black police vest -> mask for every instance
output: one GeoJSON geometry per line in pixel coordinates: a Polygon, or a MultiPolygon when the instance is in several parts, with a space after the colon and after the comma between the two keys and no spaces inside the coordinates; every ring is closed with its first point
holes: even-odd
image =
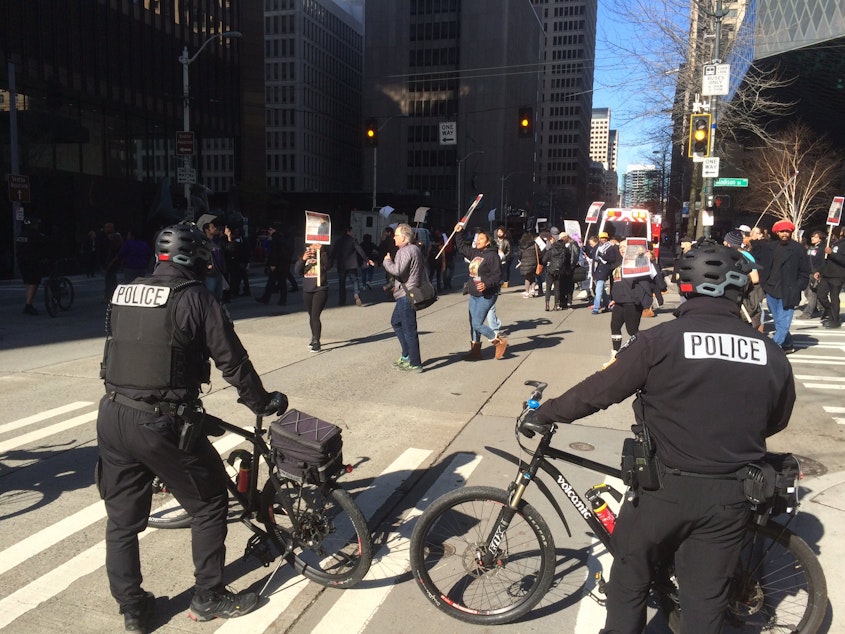
{"type": "Polygon", "coordinates": [[[165,280],[147,278],[137,280],[131,284],[118,286],[113,294],[107,340],[100,375],[107,383],[117,386],[143,390],[184,389],[197,392],[201,383],[208,380],[208,365],[201,348],[175,328],[175,308],[183,290],[203,283],[196,280],[165,280]]]}

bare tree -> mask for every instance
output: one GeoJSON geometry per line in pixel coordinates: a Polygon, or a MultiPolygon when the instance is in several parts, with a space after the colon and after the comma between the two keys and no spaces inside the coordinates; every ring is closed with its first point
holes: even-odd
{"type": "Polygon", "coordinates": [[[758,148],[747,149],[751,156],[745,163],[745,172],[749,179],[749,190],[746,196],[746,202],[762,211],[761,215],[769,214],[778,219],[790,220],[799,228],[819,212],[827,212],[842,167],[843,157],[825,137],[818,135],[803,123],[793,123],[781,132],[774,134],[758,148]]]}

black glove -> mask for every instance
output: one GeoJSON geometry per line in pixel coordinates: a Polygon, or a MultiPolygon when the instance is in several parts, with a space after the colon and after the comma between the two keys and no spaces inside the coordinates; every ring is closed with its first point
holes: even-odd
{"type": "Polygon", "coordinates": [[[528,438],[533,438],[536,432],[543,424],[539,420],[536,409],[529,409],[522,417],[519,427],[520,432],[528,438]]]}
{"type": "Polygon", "coordinates": [[[270,398],[264,407],[261,413],[265,416],[277,415],[281,415],[288,409],[288,399],[286,395],[278,391],[270,393],[270,398]]]}

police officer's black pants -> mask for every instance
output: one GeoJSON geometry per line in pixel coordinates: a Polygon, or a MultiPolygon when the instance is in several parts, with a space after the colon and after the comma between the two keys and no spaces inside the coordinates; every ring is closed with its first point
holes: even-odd
{"type": "Polygon", "coordinates": [[[679,583],[682,614],[680,631],[684,634],[718,634],[721,630],[727,605],[728,581],[738,561],[749,508],[742,490],[742,483],[736,480],[708,479],[664,474],[662,490],[652,492],[641,491],[636,502],[626,502],[620,512],[612,538],[615,554],[607,590],[607,618],[603,634],[641,634],[645,625],[647,595],[653,570],[674,556],[675,573],[679,583]]]}
{"type": "Polygon", "coordinates": [[[113,402],[105,396],[100,404],[97,429],[100,456],[99,488],[106,505],[108,518],[106,530],[106,566],[111,593],[123,609],[143,598],[138,534],[146,528],[151,506],[153,474],[159,475],[180,503],[192,516],[191,530],[195,583],[198,590],[210,589],[222,583],[227,525],[228,494],[225,483],[227,476],[221,458],[206,437],[202,436],[191,454],[179,450],[171,419],[167,416],[159,417],[113,402]]]}

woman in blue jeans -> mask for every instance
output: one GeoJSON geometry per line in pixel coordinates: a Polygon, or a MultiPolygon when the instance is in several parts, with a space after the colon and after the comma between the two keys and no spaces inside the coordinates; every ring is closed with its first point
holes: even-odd
{"type": "Polygon", "coordinates": [[[481,336],[486,336],[495,347],[495,359],[502,359],[507,345],[507,340],[500,336],[484,323],[490,309],[497,300],[502,274],[502,269],[497,247],[490,234],[485,231],[478,231],[475,240],[475,247],[472,246],[472,238],[464,235],[462,222],[455,226],[455,244],[457,252],[469,260],[469,279],[467,283],[467,290],[469,294],[469,311],[471,342],[470,352],[464,358],[468,360],[481,360],[481,336]]]}

